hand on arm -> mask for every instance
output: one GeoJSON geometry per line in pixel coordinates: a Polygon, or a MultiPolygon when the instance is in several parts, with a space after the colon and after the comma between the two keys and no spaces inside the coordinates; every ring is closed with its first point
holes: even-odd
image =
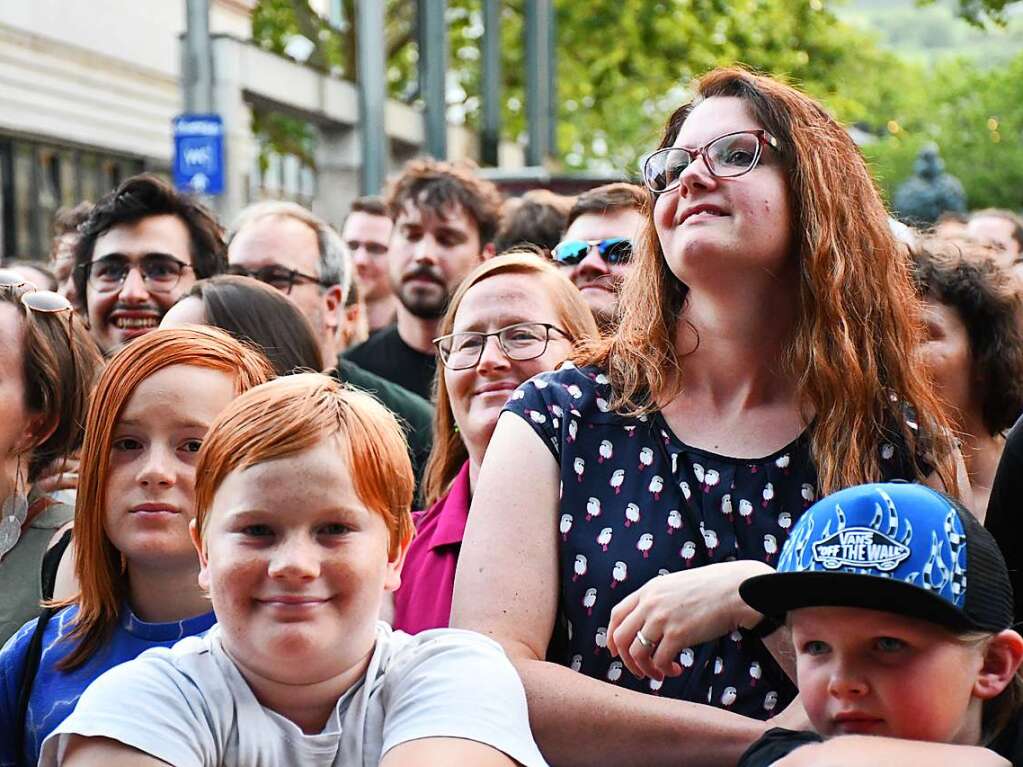
{"type": "Polygon", "coordinates": [[[620,658],[633,675],[661,680],[666,676],[679,676],[683,670],[675,660],[682,649],[718,638],[738,628],[752,628],[763,618],[739,597],[739,585],[747,578],[773,571],[767,564],[744,560],[714,564],[656,577],[618,603],[612,611],[608,631],[608,648],[612,655],[620,658]],[[656,647],[647,647],[637,639],[638,631],[656,647]]]}
{"type": "Polygon", "coordinates": [[[34,484],[34,489],[42,494],[47,495],[60,490],[77,490],[79,477],[79,456],[77,453],[64,459],[57,459],[46,466],[34,484]]]}

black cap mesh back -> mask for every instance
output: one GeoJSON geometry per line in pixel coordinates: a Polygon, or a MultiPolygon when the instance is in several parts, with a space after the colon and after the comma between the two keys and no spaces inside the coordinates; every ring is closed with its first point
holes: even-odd
{"type": "Polygon", "coordinates": [[[953,500],[960,517],[966,535],[967,573],[966,592],[963,611],[968,618],[979,630],[996,632],[1013,626],[1013,593],[1005,560],[993,537],[962,504],[953,500]]]}

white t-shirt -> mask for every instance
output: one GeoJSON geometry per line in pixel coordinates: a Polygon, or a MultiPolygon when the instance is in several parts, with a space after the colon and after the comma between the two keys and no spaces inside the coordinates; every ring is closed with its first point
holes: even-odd
{"type": "Polygon", "coordinates": [[[168,649],[158,647],[106,672],[85,691],[74,712],[44,741],[40,765],[59,765],[71,734],[112,738],[178,767],[221,765],[248,767],[290,765],[376,766],[389,749],[406,741],[431,737],[463,738],[489,745],[527,767],[546,765],[530,733],[524,689],[512,665],[496,642],[472,632],[450,629],[431,630],[411,636],[378,622],[376,646],[363,681],[342,695],[322,733],[305,735],[295,723],[261,705],[222,646],[218,625],[203,636],[184,639],[168,649]]]}

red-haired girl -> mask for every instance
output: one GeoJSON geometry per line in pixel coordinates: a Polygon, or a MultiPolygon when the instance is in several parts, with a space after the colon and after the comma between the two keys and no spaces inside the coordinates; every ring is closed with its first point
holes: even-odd
{"type": "Polygon", "coordinates": [[[153,331],[129,345],[113,357],[99,380],[87,413],[74,531],[74,567],[80,593],[62,603],[45,625],[29,622],[0,651],[0,757],[2,764],[36,764],[43,739],[72,711],[85,688],[102,673],[152,647],[171,645],[180,638],[207,630],[216,621],[208,600],[197,583],[199,563],[189,538],[188,525],[194,516],[195,470],[198,451],[213,419],[240,393],[273,377],[266,358],[217,330],[200,329],[153,331]],[[33,638],[37,644],[37,659],[32,657],[33,638]]]}

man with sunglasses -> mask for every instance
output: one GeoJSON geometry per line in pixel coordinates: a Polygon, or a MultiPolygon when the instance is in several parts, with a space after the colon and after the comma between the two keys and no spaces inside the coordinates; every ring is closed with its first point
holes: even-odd
{"type": "Polygon", "coordinates": [[[563,239],[552,251],[552,258],[565,272],[581,292],[603,332],[607,332],[613,328],[620,287],[629,268],[633,241],[638,234],[643,221],[642,210],[646,197],[641,187],[626,183],[613,183],[589,190],[578,197],[568,216],[568,226],[563,239]]]}
{"type": "Polygon", "coordinates": [[[80,236],[75,248],[73,278],[82,313],[88,317],[91,333],[105,355],[109,356],[134,339],[156,328],[165,312],[199,279],[221,273],[226,266],[223,232],[215,217],[203,206],[155,176],[139,175],[128,179],[96,204],[79,230],[80,236]]]}
{"type": "Polygon", "coordinates": [[[307,209],[295,203],[282,201],[266,201],[249,206],[240,213],[229,236],[228,252],[229,272],[258,279],[286,295],[305,315],[316,334],[324,361],[330,365],[341,350],[342,324],[345,320],[344,303],[351,281],[351,270],[344,256],[344,245],[338,234],[331,226],[307,209]]]}

